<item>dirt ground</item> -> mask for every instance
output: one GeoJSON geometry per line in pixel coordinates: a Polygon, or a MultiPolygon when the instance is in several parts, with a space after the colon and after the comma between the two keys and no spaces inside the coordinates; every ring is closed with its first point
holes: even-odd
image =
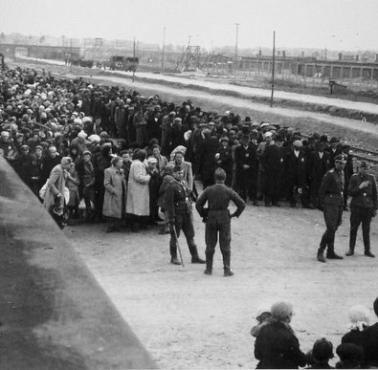
{"type": "MultiPolygon", "coordinates": [[[[322,264],[316,261],[315,256],[319,241],[324,228],[322,214],[316,210],[256,207],[248,206],[244,214],[232,223],[232,267],[236,276],[224,279],[220,252],[218,248],[215,257],[213,276],[204,276],[203,265],[191,265],[189,254],[184,238],[180,240],[186,264],[184,268],[169,264],[168,235],[158,235],[155,229],[137,233],[125,230],[117,233],[105,234],[105,225],[84,225],[67,227],[65,233],[115,305],[156,360],[160,368],[250,368],[256,365],[253,353],[253,339],[249,333],[257,311],[262,308],[268,308],[277,300],[287,300],[294,305],[295,314],[292,324],[298,336],[303,350],[308,351],[316,339],[325,336],[338,346],[342,334],[347,331],[348,320],[347,311],[353,304],[363,304],[370,308],[378,292],[377,270],[378,259],[371,259],[363,256],[362,240],[359,235],[355,256],[322,264]]],[[[335,247],[338,253],[344,254],[348,247],[349,213],[344,213],[344,222],[337,234],[335,247]]],[[[204,257],[204,225],[195,212],[196,239],[200,253],[204,257]]],[[[376,218],[372,224],[372,240],[373,252],[377,252],[378,231],[376,218]]],[[[375,317],[371,310],[371,321],[375,317]]]]}

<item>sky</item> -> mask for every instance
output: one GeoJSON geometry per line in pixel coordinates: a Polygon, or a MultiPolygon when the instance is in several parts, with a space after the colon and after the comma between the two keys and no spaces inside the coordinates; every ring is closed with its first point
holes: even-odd
{"type": "Polygon", "coordinates": [[[106,0],[0,0],[0,31],[5,33],[18,32],[29,35],[48,35],[80,38],[89,37],[102,37],[108,39],[134,39],[149,43],[162,44],[164,26],[166,30],[165,39],[167,44],[186,45],[190,39],[190,44],[208,48],[235,44],[236,34],[235,22],[240,24],[238,42],[239,48],[271,47],[273,30],[275,30],[277,47],[299,47],[341,50],[378,50],[378,0],[106,0]]]}

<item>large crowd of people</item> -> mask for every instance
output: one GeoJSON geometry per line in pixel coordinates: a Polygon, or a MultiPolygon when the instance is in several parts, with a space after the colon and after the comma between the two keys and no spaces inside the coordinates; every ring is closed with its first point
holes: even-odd
{"type": "MultiPolygon", "coordinates": [[[[306,366],[311,369],[329,369],[333,368],[329,363],[334,356],[334,350],[332,342],[324,338],[317,339],[312,348],[308,353],[302,352],[299,341],[290,324],[294,313],[292,305],[286,302],[278,302],[273,304],[270,310],[261,310],[256,317],[257,324],[252,327],[251,334],[255,339],[254,346],[254,354],[258,362],[257,369],[295,369],[306,366]]],[[[339,360],[336,364],[337,369],[378,368],[378,322],[370,326],[370,310],[362,305],[355,305],[349,311],[349,331],[342,336],[341,341],[336,350],[339,360]]],[[[373,303],[374,314],[378,317],[378,298],[373,303]]]]}
{"type": "MultiPolygon", "coordinates": [[[[366,255],[370,256],[369,224],[377,209],[377,194],[374,178],[366,175],[366,164],[359,163],[349,152],[349,148],[336,138],[316,133],[306,137],[293,129],[266,122],[256,122],[249,117],[242,118],[229,110],[223,114],[204,111],[187,100],[180,105],[162,101],[159,96],[144,97],[135,91],[116,86],[95,85],[80,79],[58,79],[46,73],[18,67],[1,71],[0,85],[0,155],[7,159],[22,179],[40,200],[59,226],[63,228],[67,221],[84,220],[88,222],[108,221],[108,233],[129,225],[133,231],[159,223],[159,233],[171,233],[170,249],[171,263],[178,264],[176,239],[182,229],[187,241],[193,263],[205,263],[198,255],[188,201],[197,199],[199,182],[205,190],[197,201],[197,210],[206,222],[206,273],[211,276],[214,251],[218,233],[224,261],[225,276],[233,276],[230,266],[230,217],[239,216],[248,201],[254,206],[278,207],[283,203],[295,208],[299,203],[302,207],[325,209],[326,231],[320,244],[318,260],[325,263],[323,252],[328,247],[327,258],[335,258],[333,240],[343,209],[347,208],[349,194],[354,208],[349,255],[354,253],[358,226],[362,222],[366,255]],[[231,199],[237,204],[237,211],[230,216],[226,208],[231,199]],[[203,208],[208,201],[210,209],[203,208]]],[[[298,341],[290,325],[292,306],[281,302],[257,317],[259,324],[251,330],[255,341],[255,355],[259,361],[259,368],[297,368],[308,364],[314,368],[329,368],[328,360],[333,356],[333,345],[324,338],[315,343],[311,354],[307,355],[301,352],[298,341]]],[[[352,327],[337,350],[340,360],[338,368],[377,366],[377,324],[369,328],[366,317],[358,308],[351,317],[352,327]]],[[[378,316],[378,299],[373,308],[378,316]]]]}
{"type": "Polygon", "coordinates": [[[78,206],[83,199],[87,218],[100,220],[104,214],[119,217],[128,214],[156,219],[160,185],[167,163],[171,162],[184,169],[185,178],[192,193],[196,197],[196,190],[193,179],[200,179],[205,187],[214,183],[214,172],[217,167],[223,168],[227,174],[226,185],[233,187],[245,201],[249,199],[253,205],[279,206],[281,201],[288,201],[293,208],[299,203],[305,208],[319,208],[319,188],[325,172],[333,167],[335,157],[342,152],[348,155],[344,185],[348,184],[351,175],[357,171],[356,161],[349,154],[349,147],[340,143],[338,139],[316,133],[304,139],[299,131],[266,122],[255,122],[249,117],[241,118],[238,114],[228,111],[223,114],[202,111],[188,100],[179,105],[163,102],[158,96],[144,97],[136,92],[124,88],[94,85],[80,79],[74,80],[55,79],[49,74],[38,74],[33,70],[16,68],[5,70],[2,74],[0,112],[0,125],[1,129],[0,150],[11,163],[24,181],[37,194],[49,177],[51,170],[60,163],[63,157],[70,157],[72,162],[67,172],[67,182],[71,197],[67,205],[71,219],[79,216],[78,206]],[[122,174],[125,181],[112,188],[104,182],[106,168],[114,168],[106,173],[122,174]],[[112,161],[114,156],[122,157],[122,164],[112,161]],[[109,195],[118,196],[109,203],[109,195]]]}

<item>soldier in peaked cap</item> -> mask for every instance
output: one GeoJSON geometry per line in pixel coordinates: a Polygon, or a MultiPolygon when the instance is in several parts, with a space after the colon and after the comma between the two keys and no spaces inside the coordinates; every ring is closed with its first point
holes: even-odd
{"type": "Polygon", "coordinates": [[[323,253],[327,247],[327,259],[342,259],[342,257],[337,255],[334,250],[334,243],[336,230],[341,225],[344,201],[344,196],[343,192],[344,188],[344,169],[346,162],[346,157],[341,154],[335,157],[335,167],[327,172],[324,176],[319,191],[319,200],[320,204],[323,209],[324,217],[326,225],[326,230],[322,237],[318,251],[317,258],[319,262],[326,262],[323,253]]]}
{"type": "Polygon", "coordinates": [[[378,206],[377,201],[377,188],[374,176],[367,173],[368,167],[366,162],[362,161],[358,169],[358,173],[352,175],[349,182],[348,191],[352,197],[351,204],[350,227],[350,232],[349,251],[345,254],[348,256],[353,256],[356,242],[357,232],[360,224],[362,223],[362,227],[364,247],[364,255],[370,257],[375,257],[370,250],[370,224],[373,217],[375,217],[378,206]]]}
{"type": "Polygon", "coordinates": [[[177,239],[180,235],[181,229],[185,236],[189,249],[192,258],[191,262],[197,264],[205,263],[206,262],[199,257],[197,246],[194,240],[195,233],[194,230],[192,212],[192,205],[190,197],[190,190],[187,184],[184,180],[184,171],[180,168],[175,168],[173,174],[174,181],[167,183],[163,201],[169,224],[170,236],[170,247],[171,263],[177,265],[181,264],[177,257],[177,239]]]}

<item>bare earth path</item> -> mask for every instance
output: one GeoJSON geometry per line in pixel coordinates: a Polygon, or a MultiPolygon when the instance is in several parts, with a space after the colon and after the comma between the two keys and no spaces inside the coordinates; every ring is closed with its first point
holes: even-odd
{"type": "MultiPolygon", "coordinates": [[[[309,350],[315,340],[323,336],[332,340],[335,345],[339,344],[341,335],[347,331],[347,311],[353,304],[363,304],[370,308],[378,293],[378,259],[370,259],[363,256],[361,242],[359,238],[356,257],[322,264],[315,260],[316,249],[323,230],[322,214],[318,211],[298,209],[254,207],[249,206],[240,219],[233,221],[232,264],[236,275],[231,278],[223,278],[219,249],[216,254],[214,275],[210,277],[203,275],[203,266],[189,264],[189,255],[185,242],[181,240],[186,266],[181,268],[169,264],[168,247],[168,236],[157,235],[156,230],[137,233],[123,232],[111,234],[104,234],[105,226],[91,225],[71,227],[64,231],[121,313],[132,327],[162,368],[225,368],[252,367],[256,365],[253,354],[253,341],[249,334],[257,310],[281,299],[294,303],[295,312],[293,326],[300,340],[303,350],[309,350]]],[[[347,250],[349,225],[349,213],[344,213],[344,222],[336,236],[336,251],[343,254],[347,250]]],[[[204,256],[204,226],[196,215],[195,220],[196,238],[200,252],[204,256]]],[[[376,218],[372,224],[372,251],[377,252],[378,232],[376,218]]]]}

